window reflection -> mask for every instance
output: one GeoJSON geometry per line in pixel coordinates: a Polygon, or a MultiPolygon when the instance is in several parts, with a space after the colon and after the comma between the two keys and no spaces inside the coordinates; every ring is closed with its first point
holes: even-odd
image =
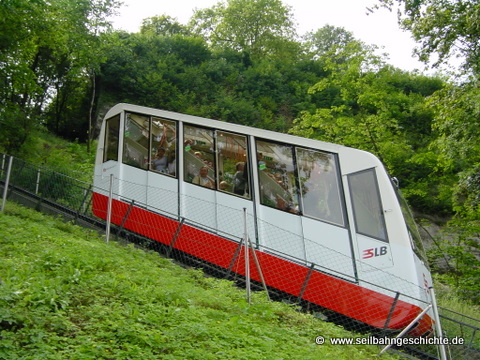
{"type": "Polygon", "coordinates": [[[296,148],[300,190],[304,214],[313,217],[344,226],[344,219],[341,199],[339,189],[339,182],[336,164],[334,155],[318,151],[296,148]]]}
{"type": "Polygon", "coordinates": [[[202,128],[194,126],[185,125],[184,130],[184,179],[185,181],[205,187],[213,189],[215,188],[215,173],[214,140],[214,134],[212,130],[202,128]]]}
{"type": "Polygon", "coordinates": [[[174,176],[176,175],[176,122],[154,117],[152,118],[151,129],[151,170],[174,176]]]}
{"type": "MultiPolygon", "coordinates": [[[[256,164],[249,164],[247,136],[190,125],[184,125],[183,149],[184,153],[184,181],[204,187],[217,190],[250,199],[252,182],[249,176],[249,165],[258,166],[258,180],[261,204],[281,210],[310,217],[345,227],[343,200],[340,191],[340,182],[336,156],[330,153],[264,140],[256,140],[256,154],[251,158],[256,159],[256,164]]],[[[176,121],[132,113],[126,113],[124,138],[123,161],[126,164],[176,177],[177,156],[176,121]]],[[[367,172],[349,175],[358,231],[374,237],[387,240],[382,221],[378,191],[369,181],[375,181],[375,175],[367,172]],[[372,198],[376,191],[376,200],[372,198]]],[[[118,139],[119,116],[108,120],[105,138],[105,160],[115,159],[117,153],[118,139]]]]}
{"type": "Polygon", "coordinates": [[[375,170],[373,169],[349,175],[349,184],[352,200],[355,223],[357,228],[357,232],[365,235],[385,241],[388,241],[383,215],[383,211],[379,192],[377,184],[375,170]]]}
{"type": "Polygon", "coordinates": [[[218,175],[219,182],[218,186],[219,190],[231,193],[248,198],[250,197],[248,165],[247,162],[247,141],[245,136],[237,135],[219,131],[217,131],[216,144],[217,142],[217,153],[218,175]]]}
{"type": "Polygon", "coordinates": [[[293,157],[293,147],[285,144],[279,144],[257,140],[257,161],[259,177],[261,204],[294,213],[298,213],[298,198],[295,177],[293,157]]]}
{"type": "Polygon", "coordinates": [[[149,136],[149,116],[127,113],[125,121],[124,141],[123,158],[123,163],[136,167],[144,169],[148,169],[148,158],[149,136]]]}
{"type": "Polygon", "coordinates": [[[115,117],[108,119],[106,123],[105,138],[104,161],[105,162],[109,160],[118,161],[119,132],[120,125],[120,115],[115,116],[115,117]]]}

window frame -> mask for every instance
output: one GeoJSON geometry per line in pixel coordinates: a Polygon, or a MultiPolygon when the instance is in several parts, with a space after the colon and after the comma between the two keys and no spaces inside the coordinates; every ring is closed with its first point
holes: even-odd
{"type": "Polygon", "coordinates": [[[183,166],[183,181],[190,184],[202,187],[203,188],[212,190],[216,191],[218,186],[216,177],[217,175],[216,152],[216,138],[215,134],[217,129],[205,126],[197,125],[192,123],[188,123],[182,122],[182,131],[183,137],[182,141],[183,161],[182,168],[183,166]],[[188,171],[186,171],[187,165],[185,153],[186,148],[185,144],[188,139],[186,139],[186,127],[190,127],[210,131],[212,132],[212,146],[213,150],[211,153],[213,157],[213,166],[214,164],[213,173],[214,177],[210,179],[213,181],[213,188],[203,186],[203,185],[193,183],[193,178],[192,181],[187,180],[188,171]]]}
{"type": "MultiPolygon", "coordinates": [[[[302,215],[301,201],[299,191],[298,174],[296,161],[295,150],[296,145],[289,143],[257,137],[255,137],[255,164],[257,168],[257,186],[260,193],[259,203],[264,206],[270,207],[270,208],[289,213],[295,215],[302,215]],[[259,141],[281,146],[291,147],[291,155],[293,168],[294,182],[293,187],[294,185],[293,191],[289,194],[292,196],[293,204],[297,206],[297,209],[288,208],[284,209],[280,208],[277,206],[273,206],[266,204],[262,201],[261,187],[262,183],[260,177],[260,168],[258,160],[258,156],[259,150],[258,143],[259,141]],[[295,201],[295,197],[296,199],[296,204],[295,201]]],[[[284,191],[290,192],[286,190],[284,191]]],[[[253,154],[252,157],[253,160],[253,154]]]]}
{"type": "Polygon", "coordinates": [[[324,222],[344,228],[348,227],[348,219],[346,209],[346,205],[344,189],[341,176],[341,171],[339,163],[339,158],[338,154],[318,149],[311,148],[303,146],[295,146],[295,151],[296,177],[298,184],[298,188],[300,203],[300,207],[302,216],[324,222]],[[332,164],[335,168],[335,178],[338,195],[338,204],[340,207],[340,212],[342,220],[342,224],[325,218],[306,213],[304,197],[302,194],[302,183],[300,179],[300,174],[298,150],[325,154],[330,155],[333,159],[332,164]]]}
{"type": "MultiPolygon", "coordinates": [[[[151,115],[145,114],[129,111],[124,111],[123,138],[123,144],[121,160],[123,164],[134,167],[138,169],[147,171],[150,169],[149,162],[151,157],[150,152],[150,133],[151,115]],[[127,122],[129,121],[128,116],[130,114],[148,118],[148,122],[149,122],[147,130],[148,132],[146,154],[147,159],[147,163],[143,167],[132,164],[125,161],[126,148],[127,144],[126,137],[126,130],[127,122]]],[[[132,140],[136,143],[140,144],[140,146],[144,146],[135,140],[132,140]]],[[[136,122],[135,120],[132,121],[136,122]]]]}
{"type": "Polygon", "coordinates": [[[104,147],[103,152],[103,163],[110,161],[118,161],[119,157],[120,141],[120,137],[121,113],[118,114],[111,117],[105,121],[104,147]],[[115,158],[108,158],[110,146],[109,140],[111,133],[109,130],[109,125],[112,120],[117,120],[117,125],[118,127],[116,135],[116,151],[111,154],[116,153],[115,158]]]}
{"type": "Polygon", "coordinates": [[[249,162],[251,162],[250,149],[250,136],[229,131],[221,129],[215,129],[215,149],[216,171],[216,176],[219,181],[220,177],[220,169],[219,162],[220,150],[218,147],[219,142],[218,139],[218,133],[220,132],[226,134],[245,138],[245,151],[244,172],[247,171],[247,185],[246,183],[247,191],[247,195],[243,195],[237,194],[233,191],[228,191],[220,189],[221,182],[217,181],[216,189],[217,191],[249,200],[252,200],[252,179],[249,162]]]}
{"type": "MultiPolygon", "coordinates": [[[[151,171],[157,174],[160,174],[174,178],[178,178],[179,171],[178,170],[179,161],[178,156],[179,158],[178,151],[178,130],[179,122],[175,120],[158,116],[150,115],[149,124],[150,122],[149,133],[150,137],[149,142],[149,152],[148,171],[151,171]],[[153,164],[153,153],[152,155],[153,145],[152,137],[153,131],[152,133],[154,119],[157,119],[161,121],[166,121],[174,124],[175,127],[174,132],[175,133],[174,138],[174,149],[175,155],[175,174],[173,175],[168,172],[162,172],[154,169],[153,164]]],[[[169,155],[167,151],[166,152],[167,159],[169,155]]],[[[167,170],[168,168],[168,161],[167,163],[167,170]]]]}
{"type": "Polygon", "coordinates": [[[389,239],[383,208],[383,204],[376,171],[376,168],[369,168],[356,172],[348,174],[347,178],[348,182],[354,223],[355,225],[356,233],[361,235],[381,241],[389,244],[389,239]],[[374,190],[375,194],[375,199],[378,205],[379,215],[380,222],[376,225],[380,225],[384,233],[384,237],[378,236],[370,232],[370,233],[363,231],[364,226],[359,219],[357,215],[361,213],[356,207],[356,198],[354,195],[354,191],[358,191],[352,183],[352,177],[368,173],[373,174],[373,181],[371,184],[373,187],[369,190],[374,190]],[[360,228],[359,224],[361,224],[361,228],[360,228]]]}

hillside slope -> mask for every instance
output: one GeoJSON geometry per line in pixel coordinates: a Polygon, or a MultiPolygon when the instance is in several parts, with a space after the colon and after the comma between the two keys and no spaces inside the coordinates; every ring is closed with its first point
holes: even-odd
{"type": "MultiPolygon", "coordinates": [[[[285,304],[267,301],[262,293],[254,294],[251,306],[245,301],[245,292],[233,286],[231,282],[205,277],[201,271],[185,269],[156,254],[113,242],[106,243],[95,233],[9,202],[5,212],[0,214],[0,359],[113,359],[329,359],[374,359],[380,350],[373,346],[347,346],[315,345],[315,337],[352,337],[356,335],[335,326],[299,312],[285,304]]],[[[397,357],[386,355],[382,359],[393,359],[397,357]]]]}

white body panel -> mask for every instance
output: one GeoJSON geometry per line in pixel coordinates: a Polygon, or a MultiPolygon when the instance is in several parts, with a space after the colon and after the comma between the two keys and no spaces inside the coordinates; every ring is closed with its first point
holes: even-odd
{"type": "Polygon", "coordinates": [[[244,224],[245,214],[246,216],[246,228],[249,237],[253,244],[256,240],[255,227],[254,207],[252,201],[246,199],[221,192],[217,192],[216,195],[217,219],[217,229],[219,234],[234,240],[238,240],[244,238],[245,228],[244,224]]]}
{"type": "Polygon", "coordinates": [[[134,199],[136,203],[138,203],[144,206],[147,204],[147,186],[148,172],[141,169],[136,168],[123,164],[122,164],[120,168],[120,177],[121,181],[119,187],[119,192],[120,198],[130,199],[134,199]]]}
{"type": "Polygon", "coordinates": [[[259,243],[263,246],[280,253],[288,257],[292,257],[302,261],[306,261],[306,257],[301,220],[299,216],[277,210],[260,204],[258,214],[258,231],[259,243]]]}
{"type": "Polygon", "coordinates": [[[346,275],[350,280],[355,278],[354,260],[352,258],[352,253],[350,236],[347,229],[317,220],[304,217],[302,219],[303,231],[305,239],[306,261],[321,265],[324,271],[332,272],[334,275],[345,278],[346,275]]]}
{"type": "Polygon", "coordinates": [[[181,217],[188,219],[188,221],[194,223],[211,231],[215,231],[217,228],[217,210],[215,198],[215,193],[209,189],[203,188],[199,186],[182,182],[181,191],[181,217]]]}
{"type": "Polygon", "coordinates": [[[159,211],[172,218],[178,218],[179,214],[178,180],[176,178],[162,175],[154,172],[147,172],[147,193],[146,195],[147,205],[158,212],[159,211]]]}

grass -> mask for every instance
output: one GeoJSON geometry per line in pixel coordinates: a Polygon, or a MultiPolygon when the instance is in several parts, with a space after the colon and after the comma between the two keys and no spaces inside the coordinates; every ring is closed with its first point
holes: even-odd
{"type": "Polygon", "coordinates": [[[436,289],[436,293],[438,305],[442,307],[459,313],[473,318],[478,318],[480,313],[480,306],[475,304],[469,303],[464,300],[459,298],[455,293],[448,285],[444,285],[438,277],[435,278],[436,289]]]}
{"type": "Polygon", "coordinates": [[[34,136],[30,137],[28,143],[16,154],[12,154],[19,158],[36,165],[74,176],[77,180],[81,180],[87,182],[91,182],[93,175],[93,166],[95,161],[96,147],[96,141],[92,146],[91,152],[87,152],[87,145],[77,142],[69,142],[54,135],[43,129],[38,129],[34,136]]]}
{"type": "MultiPolygon", "coordinates": [[[[0,214],[0,359],[83,359],[203,359],[375,359],[380,348],[365,345],[351,346],[316,345],[314,340],[319,334],[327,338],[359,336],[334,325],[297,311],[290,305],[268,301],[262,293],[254,293],[251,306],[245,299],[245,293],[230,282],[204,276],[199,270],[183,268],[157,254],[112,242],[107,243],[93,231],[84,229],[9,202],[4,213],[0,214]]],[[[398,357],[384,353],[381,359],[397,359],[398,357]]]]}

